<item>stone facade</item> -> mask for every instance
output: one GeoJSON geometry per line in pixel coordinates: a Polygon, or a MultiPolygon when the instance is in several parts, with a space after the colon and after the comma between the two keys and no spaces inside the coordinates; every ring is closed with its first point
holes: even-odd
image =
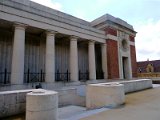
{"type": "Polygon", "coordinates": [[[101,30],[105,31],[106,37],[106,42],[108,46],[107,52],[108,66],[108,77],[111,79],[117,78],[124,79],[129,79],[137,76],[135,70],[136,72],[137,67],[136,62],[135,40],[136,33],[131,25],[130,25],[126,22],[118,18],[116,18],[108,14],[106,14],[101,17],[96,19],[97,20],[92,21],[92,25],[97,28],[101,30]]]}
{"type": "Polygon", "coordinates": [[[0,0],[0,28],[2,33],[0,36],[0,48],[2,52],[0,52],[0,65],[2,66],[0,69],[1,74],[0,77],[0,83],[5,84],[18,85],[22,85],[25,83],[40,82],[44,82],[47,84],[56,84],[57,81],[76,82],[87,80],[106,79],[112,79],[116,78],[121,79],[129,79],[136,76],[135,70],[136,68],[136,58],[134,38],[136,33],[131,25],[120,19],[107,14],[91,22],[88,22],[69,15],[38,4],[27,0],[0,0]]]}

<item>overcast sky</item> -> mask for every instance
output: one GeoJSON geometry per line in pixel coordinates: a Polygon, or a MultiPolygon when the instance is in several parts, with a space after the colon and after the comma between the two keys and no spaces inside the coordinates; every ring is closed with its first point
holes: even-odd
{"type": "Polygon", "coordinates": [[[137,61],[144,61],[148,59],[151,60],[155,60],[160,59],[160,0],[31,0],[37,2],[44,5],[61,11],[72,15],[79,18],[89,21],[91,21],[107,13],[120,18],[126,21],[130,24],[133,25],[134,29],[138,32],[136,38],[136,43],[137,61]]]}

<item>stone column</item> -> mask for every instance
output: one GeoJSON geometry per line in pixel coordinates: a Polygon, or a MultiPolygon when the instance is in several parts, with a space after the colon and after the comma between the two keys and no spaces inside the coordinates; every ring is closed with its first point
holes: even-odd
{"type": "Polygon", "coordinates": [[[93,41],[89,41],[88,50],[89,53],[88,54],[89,59],[88,57],[89,60],[89,79],[92,80],[96,80],[96,70],[95,57],[95,42],[93,41]]]}
{"type": "Polygon", "coordinates": [[[46,41],[46,51],[45,66],[45,71],[46,73],[45,78],[45,82],[50,83],[56,82],[55,81],[55,36],[56,32],[54,31],[47,31],[46,34],[47,34],[46,41]]]}
{"type": "Polygon", "coordinates": [[[25,29],[26,25],[21,24],[17,24],[15,25],[14,38],[13,48],[12,61],[11,76],[11,84],[23,84],[24,70],[24,59],[25,43],[25,29]]]}
{"type": "Polygon", "coordinates": [[[107,44],[105,43],[101,45],[102,61],[102,69],[104,73],[104,79],[107,79],[108,77],[107,63],[107,44]]]}
{"type": "Polygon", "coordinates": [[[70,80],[73,81],[78,81],[78,55],[77,40],[78,38],[75,36],[71,36],[70,43],[70,80]]]}

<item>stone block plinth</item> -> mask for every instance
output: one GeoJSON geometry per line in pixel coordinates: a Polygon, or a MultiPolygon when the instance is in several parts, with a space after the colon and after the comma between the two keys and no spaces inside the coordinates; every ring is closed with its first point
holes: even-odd
{"type": "Polygon", "coordinates": [[[57,120],[58,118],[58,93],[54,91],[48,91],[41,89],[37,89],[32,92],[27,94],[26,103],[26,120],[57,120]]]}
{"type": "Polygon", "coordinates": [[[125,102],[124,85],[116,83],[112,84],[91,84],[87,86],[86,99],[86,107],[89,109],[93,109],[102,107],[107,106],[111,107],[115,107],[117,106],[125,103],[125,102]]]}

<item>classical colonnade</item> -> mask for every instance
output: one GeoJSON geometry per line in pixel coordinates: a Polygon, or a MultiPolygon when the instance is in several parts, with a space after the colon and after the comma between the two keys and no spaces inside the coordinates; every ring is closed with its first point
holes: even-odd
{"type": "MultiPolygon", "coordinates": [[[[25,30],[27,26],[27,25],[20,24],[16,24],[15,26],[14,24],[15,29],[14,34],[13,51],[12,58],[11,79],[11,84],[23,84],[24,80],[24,66],[25,46],[25,30]]],[[[57,33],[58,32],[46,30],[46,48],[45,67],[45,82],[48,83],[54,83],[55,81],[55,36],[57,33]]],[[[70,36],[70,56],[69,60],[70,80],[75,82],[78,81],[78,50],[77,45],[78,37],[74,36],[70,36]]],[[[95,41],[89,40],[88,43],[88,51],[89,71],[89,80],[96,80],[96,70],[95,51],[95,41]]],[[[106,43],[102,43],[101,45],[102,61],[102,69],[104,73],[104,79],[108,78],[107,77],[107,48],[106,43]]]]}

